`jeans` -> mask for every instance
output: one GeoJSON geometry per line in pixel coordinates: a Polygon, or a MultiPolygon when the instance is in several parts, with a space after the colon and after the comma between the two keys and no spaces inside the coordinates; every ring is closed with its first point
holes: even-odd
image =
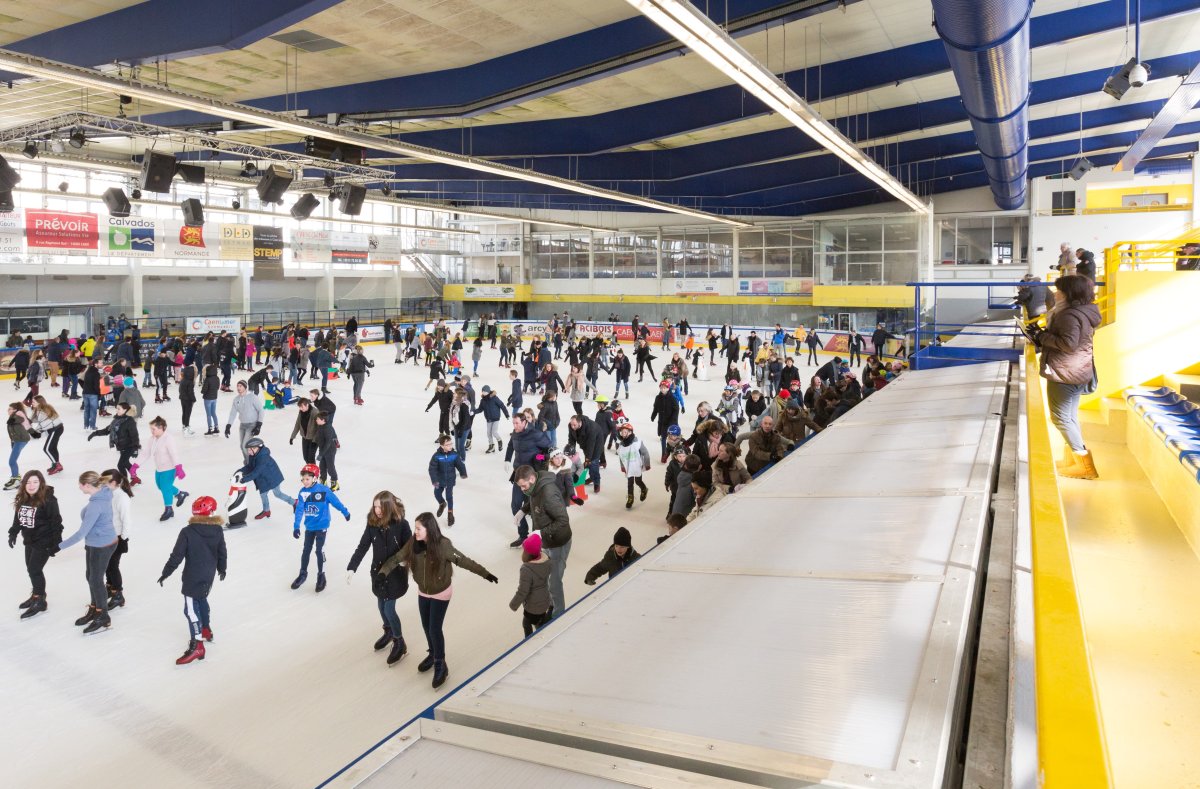
{"type": "Polygon", "coordinates": [[[588,471],[588,477],[592,484],[594,492],[599,492],[600,488],[600,473],[601,463],[603,456],[603,449],[599,455],[591,460],[587,467],[588,471]]]}
{"type": "Polygon", "coordinates": [[[44,568],[51,555],[44,549],[36,546],[25,545],[25,560],[27,572],[31,582],[32,594],[44,597],[46,593],[44,568]]]}
{"type": "Polygon", "coordinates": [[[94,430],[98,428],[96,423],[99,407],[99,395],[83,394],[84,416],[84,428],[87,430],[94,430]]]}
{"type": "Polygon", "coordinates": [[[111,558],[117,547],[117,543],[115,540],[112,544],[102,547],[85,546],[85,575],[89,588],[91,600],[91,605],[102,611],[107,610],[107,589],[105,585],[105,573],[111,558]]]}
{"type": "Polygon", "coordinates": [[[445,662],[445,642],[443,632],[443,625],[450,601],[418,596],[418,604],[422,627],[425,632],[429,652],[436,664],[445,662]]]}
{"type": "MultiPolygon", "coordinates": [[[[525,500],[525,495],[516,484],[512,484],[511,505],[511,512],[514,516],[522,507],[525,500]]],[[[529,531],[528,518],[523,516],[518,523],[518,535],[522,540],[528,536],[529,531]]]]}
{"type": "Polygon", "coordinates": [[[1086,384],[1065,384],[1047,380],[1046,384],[1047,398],[1051,419],[1073,451],[1082,453],[1086,451],[1078,419],[1079,401],[1086,384]]]}
{"type": "Polygon", "coordinates": [[[454,436],[454,440],[455,450],[459,457],[465,460],[466,454],[466,443],[469,436],[469,432],[463,432],[460,434],[456,432],[454,436]]]}
{"type": "Polygon", "coordinates": [[[622,383],[624,383],[625,393],[626,398],[630,397],[629,389],[629,382],[628,378],[618,378],[616,384],[613,397],[614,399],[618,397],[621,389],[622,383]]]}
{"type": "Polygon", "coordinates": [[[569,540],[564,545],[554,548],[545,548],[551,563],[551,571],[548,581],[553,610],[558,614],[566,610],[563,583],[567,561],[573,541],[569,540]]]}
{"type": "Polygon", "coordinates": [[[11,448],[8,462],[10,470],[10,475],[15,478],[20,476],[17,459],[29,441],[22,441],[20,442],[13,442],[11,448]]]}
{"type": "Polygon", "coordinates": [[[307,573],[310,556],[315,545],[317,557],[317,568],[319,573],[323,572],[325,560],[325,555],[323,549],[327,533],[324,529],[317,531],[305,531],[304,536],[304,541],[301,564],[301,573],[307,573]]]}
{"type": "Polygon", "coordinates": [[[123,588],[123,578],[120,567],[121,557],[128,552],[128,539],[118,537],[115,547],[110,557],[105,570],[105,578],[106,586],[112,590],[120,592],[123,588]]]}
{"type": "Polygon", "coordinates": [[[184,596],[184,614],[188,621],[191,640],[198,642],[201,638],[202,629],[210,626],[210,607],[206,598],[188,597],[184,596]]]}
{"type": "Polygon", "coordinates": [[[248,463],[249,456],[246,448],[246,444],[253,435],[254,425],[243,423],[239,425],[239,445],[243,458],[243,464],[248,463]]]}
{"type": "Polygon", "coordinates": [[[355,401],[360,400],[365,379],[365,373],[353,373],[351,376],[353,383],[353,398],[355,401]]]}
{"type": "Polygon", "coordinates": [[[163,499],[164,507],[172,507],[174,503],[174,498],[180,492],[175,485],[176,475],[176,470],[172,468],[168,470],[155,472],[155,484],[163,499]]]}
{"type": "Polygon", "coordinates": [[[75,398],[78,393],[78,383],[79,385],[78,375],[74,374],[64,375],[63,385],[64,391],[67,391],[68,397],[75,398]]]}
{"type": "Polygon", "coordinates": [[[444,486],[439,485],[434,487],[434,495],[439,505],[444,504],[452,513],[454,508],[453,493],[454,485],[444,486]]]}
{"type": "Polygon", "coordinates": [[[281,492],[280,486],[278,486],[268,491],[260,490],[259,494],[261,498],[263,512],[270,510],[268,495],[273,495],[278,499],[288,504],[289,507],[293,507],[294,499],[281,492]]]}
{"type": "Polygon", "coordinates": [[[546,431],[548,436],[550,440],[551,449],[556,448],[557,446],[557,428],[551,428],[546,431]]]}
{"type": "Polygon", "coordinates": [[[215,431],[219,429],[219,421],[217,417],[217,400],[203,400],[208,430],[215,431]]]}
{"type": "Polygon", "coordinates": [[[379,612],[384,624],[390,632],[393,638],[402,638],[401,622],[396,609],[396,600],[387,598],[377,598],[379,612]]]}

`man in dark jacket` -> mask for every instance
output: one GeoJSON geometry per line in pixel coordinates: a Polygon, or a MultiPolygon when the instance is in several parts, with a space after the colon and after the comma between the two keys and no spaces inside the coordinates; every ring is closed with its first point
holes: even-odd
{"type": "Polygon", "coordinates": [[[526,497],[522,507],[531,517],[534,529],[541,532],[543,546],[549,556],[552,567],[548,583],[556,617],[566,609],[564,588],[562,583],[571,546],[572,534],[565,502],[557,482],[555,473],[547,471],[537,472],[530,466],[521,466],[514,474],[516,484],[526,497]]]}
{"type": "Polygon", "coordinates": [[[795,364],[793,357],[786,357],[780,372],[779,384],[781,392],[790,389],[791,381],[800,381],[800,376],[799,371],[795,364]]]}
{"type": "Polygon", "coordinates": [[[450,408],[453,402],[454,395],[446,381],[438,380],[435,392],[425,409],[427,413],[436,403],[439,408],[439,434],[450,434],[450,408]]]}
{"type": "MultiPolygon", "coordinates": [[[[513,413],[513,431],[505,456],[506,467],[518,468],[526,466],[545,468],[551,446],[549,436],[534,424],[527,421],[524,413],[513,413]]],[[[514,472],[512,477],[511,512],[515,515],[518,528],[518,538],[509,547],[520,548],[529,530],[527,519],[523,515],[524,491],[517,485],[514,472]]]]}
{"type": "Polygon", "coordinates": [[[769,464],[781,460],[794,442],[790,441],[774,430],[774,419],[768,415],[764,415],[760,421],[759,426],[756,430],[743,433],[737,437],[737,445],[747,441],[749,448],[746,455],[746,468],[753,475],[769,464]]]}
{"type": "Polygon", "coordinates": [[[287,496],[280,489],[285,477],[270,452],[259,437],[254,437],[247,441],[247,463],[237,471],[241,478],[242,483],[247,484],[253,480],[261,498],[262,511],[255,517],[255,521],[271,517],[269,501],[269,494],[288,504],[290,508],[294,508],[296,502],[294,497],[287,496]]]}
{"type": "MultiPolygon", "coordinates": [[[[636,346],[635,355],[637,362],[637,370],[639,377],[639,383],[643,380],[645,371],[649,371],[652,380],[658,380],[653,370],[652,361],[656,358],[651,353],[651,349],[647,341],[640,340],[636,346]]],[[[628,399],[629,395],[627,390],[626,396],[628,399]]]]}
{"type": "Polygon", "coordinates": [[[180,564],[184,564],[182,579],[182,592],[185,598],[185,614],[189,622],[190,638],[188,649],[176,662],[179,666],[205,657],[204,641],[212,642],[213,634],[210,624],[210,609],[207,599],[213,585],[214,575],[225,580],[227,568],[227,555],[221,517],[216,515],[217,503],[211,496],[200,496],[193,503],[190,521],[180,532],[172,552],[163,569],[158,582],[161,587],[180,564]]]}
{"type": "Polygon", "coordinates": [[[874,354],[879,360],[883,360],[886,347],[886,341],[893,336],[884,328],[884,323],[879,323],[872,335],[872,343],[874,347],[874,354]]]}
{"type": "Polygon", "coordinates": [[[671,383],[664,379],[660,384],[660,390],[654,401],[650,419],[654,422],[657,418],[657,433],[660,438],[661,452],[660,463],[666,464],[667,460],[667,438],[670,426],[678,424],[679,410],[679,403],[671,392],[671,383]]]}
{"type": "Polygon", "coordinates": [[[1094,283],[1096,279],[1096,264],[1094,253],[1083,248],[1079,248],[1075,250],[1075,256],[1077,260],[1075,271],[1076,274],[1086,277],[1094,283]]]}
{"type": "MultiPolygon", "coordinates": [[[[624,384],[626,398],[630,397],[629,390],[629,380],[631,373],[631,364],[629,358],[625,355],[623,350],[618,349],[615,356],[610,369],[615,374],[616,382],[613,398],[618,398],[622,384],[624,384]]],[[[651,373],[653,377],[653,371],[651,373]]]]}
{"type": "Polygon", "coordinates": [[[593,486],[594,492],[600,492],[600,474],[601,462],[604,457],[604,446],[607,436],[597,423],[588,417],[580,415],[573,415],[569,421],[568,441],[577,446],[584,456],[584,464],[588,469],[588,474],[593,486]]]}
{"type": "Polygon", "coordinates": [[[843,360],[839,357],[835,356],[832,360],[819,367],[815,375],[827,384],[833,384],[840,376],[840,371],[843,360]]]}
{"type": "Polygon", "coordinates": [[[607,574],[610,580],[635,561],[642,556],[631,546],[631,535],[627,528],[619,527],[614,535],[613,543],[600,561],[589,569],[585,577],[585,584],[593,586],[600,575],[607,574]]]}
{"type": "Polygon", "coordinates": [[[809,329],[805,338],[805,342],[808,349],[808,355],[806,363],[812,365],[819,364],[819,359],[817,355],[817,351],[821,346],[821,342],[819,337],[814,329],[809,329]]]}
{"type": "Polygon", "coordinates": [[[1049,288],[1043,284],[1038,276],[1027,274],[1021,280],[1029,284],[1018,287],[1015,302],[1025,308],[1026,320],[1031,320],[1044,314],[1047,310],[1047,295],[1049,288]]]}

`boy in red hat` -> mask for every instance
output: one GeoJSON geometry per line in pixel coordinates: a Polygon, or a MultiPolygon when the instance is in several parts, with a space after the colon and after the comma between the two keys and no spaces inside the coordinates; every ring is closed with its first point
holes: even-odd
{"type": "Polygon", "coordinates": [[[189,624],[190,639],[188,647],[184,654],[175,661],[178,666],[205,658],[204,641],[212,642],[213,638],[210,622],[210,610],[207,598],[217,575],[222,581],[226,578],[227,554],[222,527],[223,519],[217,514],[217,501],[211,496],[201,496],[194,500],[188,524],[180,532],[173,550],[158,580],[160,587],[182,562],[183,563],[182,590],[184,597],[184,612],[189,624]]]}

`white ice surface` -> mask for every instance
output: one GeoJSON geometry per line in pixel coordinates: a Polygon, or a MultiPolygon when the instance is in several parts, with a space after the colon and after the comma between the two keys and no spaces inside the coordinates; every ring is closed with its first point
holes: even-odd
{"type": "MultiPolygon", "coordinates": [[[[483,416],[476,417],[476,440],[467,462],[470,477],[456,487],[456,526],[448,530],[457,547],[500,577],[497,588],[459,570],[445,629],[450,680],[439,694],[415,667],[426,651],[413,589],[398,605],[411,654],[391,670],[371,647],[381,627],[365,564],[347,587],[345,566],[361,534],[372,496],[385,488],[399,495],[410,517],[436,506],[426,471],[437,430],[437,408],[425,414],[427,368],[392,365],[392,345],[367,348],[377,365],[364,390],[365,407],[351,405],[349,381],[330,382],[341,448],[338,458],[342,492],[354,519],[348,524],[336,512],[327,542],[329,588],[315,595],[315,558],[307,585],[295,592],[288,588],[298,569],[301,542],[291,539],[291,513],[273,499],[274,517],[228,533],[229,575],[210,595],[215,639],[202,663],[174,666],[188,639],[177,572],[161,589],[155,584],[187,512],[164,524],[151,468],[141,471],[145,483],[135,491],[130,548],[122,563],[128,605],[114,612],[112,630],[86,638],[72,623],[87,607],[83,547],[78,544],[51,559],[46,569],[50,611],[22,622],[16,605],[29,594],[21,547],[0,556],[0,689],[4,728],[0,743],[2,785],[11,787],[150,786],[313,787],[491,661],[521,638],[520,614],[507,609],[517,581],[520,553],[507,545],[515,537],[501,455],[487,455],[483,416]]],[[[617,526],[628,526],[638,550],[648,550],[662,533],[666,502],[656,434],[649,416],[656,384],[635,380],[625,410],[651,451],[650,498],[625,511],[624,483],[612,453],[600,496],[570,510],[574,539],[565,585],[570,602],[585,593],[584,572],[603,555],[617,526]]],[[[162,414],[176,437],[188,476],[182,485],[195,496],[211,494],[224,504],[229,474],[241,464],[235,439],[203,436],[204,414],[199,402],[192,414],[193,438],[180,435],[178,400],[155,407],[150,391],[147,419],[162,414]]],[[[52,478],[70,535],[85,501],[74,482],[80,472],[115,465],[115,454],[99,439],[85,444],[78,402],[61,401],[59,391],[45,387],[52,402],[60,404],[68,426],[61,444],[64,472],[52,478]]],[[[286,474],[285,492],[295,494],[302,460],[299,445],[288,447],[295,407],[267,413],[262,435],[286,474]]],[[[718,399],[719,368],[710,382],[693,381],[682,426],[690,433],[696,402],[718,399]]],[[[497,367],[498,352],[486,349],[476,390],[486,383],[508,396],[508,372],[497,367]]],[[[20,469],[48,467],[38,442],[27,446],[20,469]]],[[[559,446],[566,440],[570,401],[560,400],[559,446]]],[[[221,394],[218,414],[224,425],[233,395],[221,394]]],[[[0,494],[2,512],[10,512],[13,493],[0,494]]],[[[602,391],[611,395],[612,378],[601,375],[602,391]]],[[[252,489],[251,517],[260,509],[252,489]]],[[[143,419],[143,445],[150,435],[143,419]]]]}

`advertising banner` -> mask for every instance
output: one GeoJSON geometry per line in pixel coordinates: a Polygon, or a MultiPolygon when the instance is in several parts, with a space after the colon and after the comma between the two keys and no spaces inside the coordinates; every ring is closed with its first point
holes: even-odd
{"type": "Polygon", "coordinates": [[[250,261],[254,259],[254,237],[253,226],[246,224],[223,223],[219,226],[219,244],[220,260],[250,261]]]}
{"type": "Polygon", "coordinates": [[[812,295],[814,282],[814,278],[771,278],[769,279],[739,279],[737,295],[769,296],[785,296],[812,295]]]}
{"type": "Polygon", "coordinates": [[[96,255],[98,250],[99,223],[98,216],[93,213],[71,213],[34,209],[25,209],[25,227],[26,243],[30,252],[76,255],[96,255]]]}
{"type": "Polygon", "coordinates": [[[283,279],[283,252],[284,244],[282,228],[262,225],[253,225],[253,253],[254,267],[253,278],[279,280],[283,279]]]}
{"type": "Polygon", "coordinates": [[[332,261],[330,231],[324,230],[299,230],[291,231],[291,248],[293,261],[297,263],[328,263],[332,261]]]}
{"type": "Polygon", "coordinates": [[[216,317],[192,317],[187,319],[187,335],[204,335],[211,331],[218,334],[223,331],[233,334],[239,333],[241,327],[239,318],[232,316],[220,316],[216,317]]]}
{"type": "Polygon", "coordinates": [[[439,235],[441,236],[416,236],[414,243],[415,248],[420,251],[436,253],[457,251],[456,246],[451,240],[449,236],[439,235]]]}
{"type": "Polygon", "coordinates": [[[155,220],[136,217],[120,218],[106,215],[105,220],[106,247],[108,255],[118,257],[159,257],[163,255],[162,240],[155,220]]]}
{"type": "Polygon", "coordinates": [[[369,263],[380,265],[400,265],[402,258],[402,248],[401,239],[398,235],[382,234],[372,234],[368,237],[369,255],[369,263]]]}
{"type": "Polygon", "coordinates": [[[675,295],[713,295],[718,294],[722,280],[716,279],[708,279],[682,278],[673,280],[675,295]]]}
{"type": "Polygon", "coordinates": [[[382,341],[384,338],[384,330],[382,325],[376,326],[360,326],[358,330],[358,337],[360,341],[382,341]]]}
{"type": "Polygon", "coordinates": [[[368,262],[368,238],[367,234],[339,231],[331,231],[330,236],[332,263],[359,263],[364,264],[368,262]]]}
{"type": "Polygon", "coordinates": [[[464,299],[469,300],[515,300],[516,287],[509,285],[465,285],[464,290],[464,299]]]}
{"type": "Polygon", "coordinates": [[[0,214],[0,255],[4,256],[13,255],[23,255],[23,250],[22,244],[24,236],[23,218],[19,212],[0,214]]]}
{"type": "Polygon", "coordinates": [[[210,259],[216,256],[218,249],[218,243],[216,239],[217,229],[213,227],[191,227],[177,221],[169,221],[163,224],[162,231],[166,257],[176,259],[210,259]]]}

